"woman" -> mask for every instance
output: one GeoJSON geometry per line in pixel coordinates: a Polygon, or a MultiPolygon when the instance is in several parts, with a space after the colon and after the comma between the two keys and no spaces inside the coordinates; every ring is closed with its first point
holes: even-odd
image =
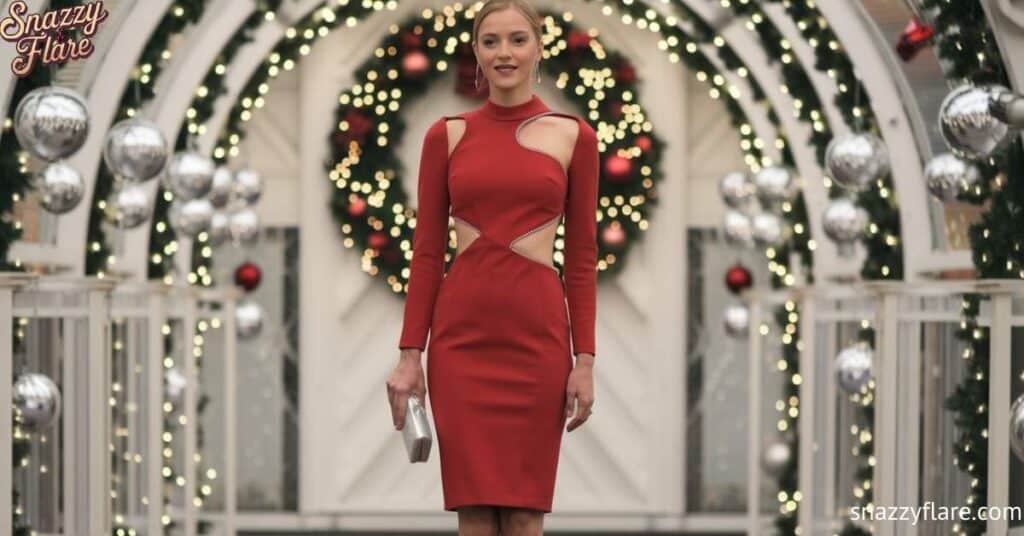
{"type": "Polygon", "coordinates": [[[563,426],[571,433],[592,415],[596,293],[598,153],[596,132],[580,117],[551,111],[532,91],[542,55],[542,21],[533,7],[524,0],[489,0],[475,16],[472,41],[478,69],[490,85],[489,99],[475,110],[436,120],[426,132],[420,162],[417,217],[398,363],[386,384],[395,428],[403,427],[407,398],[412,392],[427,400],[420,354],[427,349],[431,407],[438,443],[446,511],[458,511],[459,534],[542,534],[544,513],[550,513],[563,426]],[[551,260],[557,225],[565,217],[563,278],[551,260]],[[443,273],[447,240],[450,208],[459,247],[449,270],[443,273]]]}

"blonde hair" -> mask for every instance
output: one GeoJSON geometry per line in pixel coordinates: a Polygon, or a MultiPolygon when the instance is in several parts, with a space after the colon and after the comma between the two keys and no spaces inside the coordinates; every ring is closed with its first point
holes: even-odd
{"type": "Polygon", "coordinates": [[[472,42],[476,43],[478,36],[479,27],[485,17],[492,12],[498,11],[509,8],[513,8],[519,11],[531,26],[539,43],[543,42],[542,36],[543,30],[543,20],[540,16],[537,11],[528,0],[487,0],[474,17],[472,36],[472,42]]]}

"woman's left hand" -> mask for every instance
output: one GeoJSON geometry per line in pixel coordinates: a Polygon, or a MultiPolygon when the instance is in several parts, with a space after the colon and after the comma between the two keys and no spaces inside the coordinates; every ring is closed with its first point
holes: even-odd
{"type": "Polygon", "coordinates": [[[566,408],[565,419],[573,418],[566,429],[571,432],[587,421],[592,413],[592,407],[594,403],[593,366],[587,359],[585,364],[578,358],[577,363],[569,375],[566,393],[566,408]]]}

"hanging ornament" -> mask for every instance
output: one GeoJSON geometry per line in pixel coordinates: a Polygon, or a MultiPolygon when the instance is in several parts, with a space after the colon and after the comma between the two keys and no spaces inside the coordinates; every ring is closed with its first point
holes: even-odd
{"type": "Polygon", "coordinates": [[[411,31],[407,31],[402,33],[401,38],[403,48],[407,49],[411,49],[420,48],[422,40],[420,35],[415,33],[411,31]]]}
{"type": "Polygon", "coordinates": [[[980,172],[976,165],[969,161],[964,160],[950,153],[943,153],[932,158],[926,166],[924,172],[927,187],[930,193],[938,199],[944,202],[948,202],[956,200],[959,194],[974,186],[981,178],[980,172]]]}
{"type": "Polygon", "coordinates": [[[61,412],[61,393],[56,384],[46,375],[39,373],[23,373],[18,376],[13,385],[13,399],[14,419],[19,425],[32,432],[40,432],[49,428],[58,420],[61,412]]]}
{"type": "Polygon", "coordinates": [[[466,43],[459,44],[456,61],[456,71],[457,75],[455,89],[456,93],[462,95],[473,98],[479,98],[486,95],[488,91],[486,81],[478,71],[478,63],[470,45],[466,43]],[[479,88],[477,84],[478,75],[480,75],[479,88]]]}
{"type": "Polygon", "coordinates": [[[736,338],[742,338],[747,336],[749,325],[749,312],[746,306],[742,304],[731,304],[725,308],[723,315],[723,325],[726,333],[730,336],[736,338]]]}
{"type": "Polygon", "coordinates": [[[635,142],[637,147],[644,153],[649,152],[652,147],[653,143],[651,138],[647,135],[641,135],[636,138],[635,142]]]}
{"type": "Polygon", "coordinates": [[[755,187],[748,174],[741,172],[730,172],[723,177],[719,183],[719,190],[724,202],[731,208],[738,209],[745,207],[749,201],[755,194],[755,187]]]}
{"type": "Polygon", "coordinates": [[[907,24],[903,30],[896,46],[896,51],[904,62],[910,61],[921,50],[930,44],[934,35],[934,30],[931,26],[915,17],[914,16],[907,24]]]}
{"type": "Polygon", "coordinates": [[[1024,395],[1020,395],[1013,403],[1010,410],[1010,441],[1012,450],[1019,460],[1024,461],[1024,395]]]}
{"type": "Polygon", "coordinates": [[[155,123],[141,118],[131,118],[119,122],[112,127],[107,135],[103,152],[103,158],[106,165],[112,173],[129,181],[142,182],[155,178],[166,166],[168,155],[168,145],[163,133],[155,123]]]}
{"type": "Polygon", "coordinates": [[[1010,92],[995,92],[991,98],[989,106],[990,113],[1000,121],[1016,129],[1024,128],[1024,96],[1015,94],[1010,92]]]}
{"type": "Polygon", "coordinates": [[[214,210],[208,199],[199,198],[182,201],[177,199],[172,202],[168,210],[168,216],[172,229],[179,238],[188,237],[194,239],[201,233],[209,229],[214,210]]]}
{"type": "Polygon", "coordinates": [[[67,213],[77,207],[84,195],[85,186],[84,181],[79,172],[64,161],[57,161],[47,165],[33,177],[33,187],[39,193],[41,206],[49,213],[59,215],[67,213]]]}
{"type": "Polygon", "coordinates": [[[243,168],[236,172],[234,183],[234,193],[236,198],[242,203],[249,206],[254,205],[260,198],[264,188],[262,175],[256,171],[250,168],[243,168]]]}
{"type": "Polygon", "coordinates": [[[617,182],[622,182],[627,179],[632,173],[632,160],[621,156],[617,154],[610,154],[605,158],[604,165],[604,170],[610,180],[617,182]]]}
{"type": "Polygon", "coordinates": [[[786,233],[784,224],[781,218],[773,212],[761,212],[754,215],[752,219],[752,234],[755,244],[760,247],[767,247],[776,245],[784,241],[786,237],[786,233]]]}
{"type": "Polygon", "coordinates": [[[217,247],[225,243],[231,238],[229,226],[229,218],[223,211],[215,210],[214,214],[212,215],[208,231],[208,242],[211,247],[217,247]]]}
{"type": "Polygon", "coordinates": [[[132,229],[149,220],[152,213],[152,208],[147,191],[144,186],[138,183],[125,183],[116,191],[112,195],[105,209],[108,221],[120,229],[132,229]]]}
{"type": "Polygon", "coordinates": [[[872,366],[873,352],[867,343],[860,342],[843,349],[838,355],[835,361],[835,366],[838,385],[846,392],[850,394],[858,393],[861,389],[867,385],[872,376],[872,366]]]}
{"type": "Polygon", "coordinates": [[[619,222],[614,221],[603,229],[601,235],[603,244],[612,249],[620,249],[625,245],[627,236],[624,229],[619,222]]]}
{"type": "Polygon", "coordinates": [[[241,245],[250,245],[257,239],[259,232],[259,217],[253,209],[249,208],[243,208],[231,214],[229,218],[229,229],[232,239],[237,243],[241,245]]]}
{"type": "Polygon", "coordinates": [[[211,184],[211,188],[207,196],[214,208],[219,209],[225,208],[231,200],[233,194],[235,177],[231,170],[226,166],[217,166],[211,184]]]}
{"type": "Polygon", "coordinates": [[[845,257],[852,255],[854,251],[854,243],[862,237],[869,220],[868,213],[851,199],[844,197],[831,199],[824,212],[822,225],[824,233],[836,244],[839,255],[845,257]]]}
{"type": "Polygon", "coordinates": [[[14,120],[15,135],[21,147],[38,158],[51,163],[72,155],[85,143],[90,127],[90,120],[87,106],[84,99],[77,93],[69,89],[56,86],[44,86],[31,91],[22,98],[15,111],[14,120]]]}
{"type": "Polygon", "coordinates": [[[187,379],[183,372],[178,367],[165,369],[164,378],[164,383],[167,400],[176,406],[181,406],[184,399],[184,395],[187,385],[187,379]]]}
{"type": "Polygon", "coordinates": [[[637,75],[635,67],[629,63],[624,63],[616,68],[614,72],[614,77],[616,81],[627,85],[635,83],[637,79],[637,75]]]}
{"type": "Polygon", "coordinates": [[[390,239],[386,233],[382,231],[374,231],[369,234],[368,239],[368,245],[375,250],[380,251],[386,248],[390,242],[390,239]]]}
{"type": "Polygon", "coordinates": [[[413,50],[406,53],[402,60],[402,69],[405,76],[411,78],[419,78],[428,72],[430,68],[430,61],[428,56],[420,50],[413,50]]]}
{"type": "Polygon", "coordinates": [[[373,130],[375,124],[359,111],[353,108],[346,110],[345,116],[339,125],[339,129],[334,135],[334,142],[337,147],[342,150],[347,151],[350,143],[355,141],[362,145],[365,141],[366,136],[373,130]]]}
{"type": "Polygon", "coordinates": [[[749,247],[753,245],[753,225],[750,217],[742,212],[734,209],[730,209],[726,211],[723,222],[723,232],[726,242],[732,246],[745,247],[749,247]]]}
{"type": "Polygon", "coordinates": [[[837,184],[849,190],[859,192],[868,188],[872,182],[888,174],[890,165],[888,151],[881,139],[871,133],[848,133],[834,138],[826,147],[825,162],[828,173],[837,184]]]}
{"type": "Polygon", "coordinates": [[[796,180],[792,171],[784,166],[767,166],[755,173],[753,181],[757,197],[766,209],[772,208],[786,201],[790,201],[794,196],[797,189],[796,180]]]}
{"type": "Polygon", "coordinates": [[[177,200],[188,201],[204,197],[211,191],[215,169],[214,161],[195,151],[189,150],[174,154],[169,162],[164,178],[164,186],[173,193],[177,200]]]}
{"type": "Polygon", "coordinates": [[[783,474],[787,466],[791,463],[792,457],[791,448],[787,442],[781,440],[773,443],[766,448],[762,454],[761,461],[761,465],[763,470],[770,478],[777,479],[783,474]]]}
{"type": "Polygon", "coordinates": [[[752,274],[747,268],[737,262],[727,270],[725,277],[725,283],[727,287],[732,293],[737,294],[751,287],[753,282],[752,274]]]}
{"type": "Polygon", "coordinates": [[[234,274],[235,284],[241,287],[249,293],[260,285],[262,274],[261,269],[256,264],[247,261],[237,267],[234,274]]]}
{"type": "Polygon", "coordinates": [[[1014,129],[994,117],[990,111],[990,102],[995,94],[1008,91],[1005,87],[997,85],[983,86],[962,85],[949,93],[942,102],[939,113],[939,129],[946,143],[955,155],[962,158],[974,160],[986,159],[1009,144],[1013,137],[1014,129]]]}
{"type": "Polygon", "coordinates": [[[359,196],[353,196],[346,209],[349,216],[353,218],[360,218],[366,215],[368,205],[364,198],[359,196]]]}
{"type": "Polygon", "coordinates": [[[586,31],[580,30],[571,30],[566,40],[569,49],[574,52],[577,52],[589,46],[592,39],[590,35],[586,31]]]}
{"type": "Polygon", "coordinates": [[[259,335],[262,330],[264,318],[264,309],[256,302],[247,300],[237,305],[235,317],[236,321],[236,333],[241,340],[250,339],[259,335]]]}

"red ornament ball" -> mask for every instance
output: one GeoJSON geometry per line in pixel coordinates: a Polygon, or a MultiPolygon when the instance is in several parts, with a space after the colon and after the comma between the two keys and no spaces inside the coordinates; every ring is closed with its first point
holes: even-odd
{"type": "Polygon", "coordinates": [[[234,276],[236,285],[242,287],[245,291],[250,292],[259,286],[262,276],[262,271],[256,264],[247,261],[236,268],[234,276]]]}
{"type": "Polygon", "coordinates": [[[390,242],[390,240],[386,233],[379,231],[371,232],[368,238],[368,245],[372,248],[379,251],[385,248],[390,242]]]}
{"type": "Polygon", "coordinates": [[[412,32],[406,32],[402,34],[401,39],[404,48],[408,49],[412,49],[420,47],[422,40],[420,35],[412,32]]]}
{"type": "Polygon", "coordinates": [[[728,289],[735,294],[737,294],[751,287],[753,283],[752,273],[747,268],[737,263],[728,269],[725,276],[725,283],[728,289]]]}
{"type": "Polygon", "coordinates": [[[615,154],[607,156],[604,162],[604,168],[606,173],[611,179],[619,181],[626,179],[632,172],[632,160],[615,154]]]}
{"type": "Polygon", "coordinates": [[[405,75],[414,78],[424,75],[430,69],[430,61],[427,55],[421,51],[417,50],[413,50],[406,54],[402,60],[402,68],[405,75]]]}
{"type": "Polygon", "coordinates": [[[637,78],[636,68],[630,64],[623,64],[615,70],[615,77],[617,81],[627,84],[631,84],[635,82],[637,78]]]}
{"type": "Polygon", "coordinates": [[[626,238],[626,234],[621,225],[617,222],[613,222],[612,224],[604,228],[601,235],[602,241],[605,245],[614,248],[620,248],[625,244],[626,238]]]}
{"type": "Polygon", "coordinates": [[[350,202],[347,208],[348,215],[354,218],[358,218],[364,216],[366,213],[368,205],[364,198],[357,196],[355,196],[350,202]]]}
{"type": "Polygon", "coordinates": [[[587,47],[592,39],[590,35],[586,32],[581,30],[572,30],[567,37],[567,44],[569,48],[575,50],[587,47]]]}
{"type": "Polygon", "coordinates": [[[643,153],[647,153],[652,147],[653,143],[650,137],[646,135],[641,135],[636,138],[636,145],[643,153]]]}
{"type": "Polygon", "coordinates": [[[903,61],[907,62],[913,59],[920,50],[928,46],[931,42],[934,35],[934,29],[929,25],[916,18],[912,18],[908,23],[902,32],[896,46],[896,51],[903,61]]]}

